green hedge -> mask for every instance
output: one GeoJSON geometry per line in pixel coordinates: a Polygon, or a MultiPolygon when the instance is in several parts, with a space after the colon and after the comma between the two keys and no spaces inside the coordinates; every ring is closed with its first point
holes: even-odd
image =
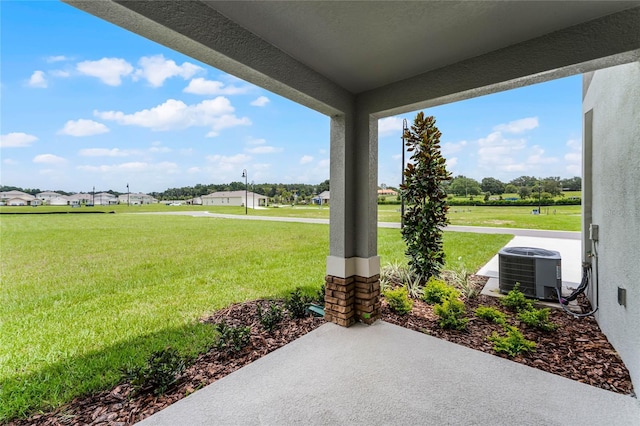
{"type": "MultiPolygon", "coordinates": [[[[451,206],[538,206],[538,199],[499,200],[491,200],[485,201],[481,199],[467,200],[448,200],[448,204],[451,206]]],[[[575,199],[559,199],[555,200],[549,199],[543,199],[539,202],[541,206],[566,205],[581,205],[581,198],[575,199]]]]}

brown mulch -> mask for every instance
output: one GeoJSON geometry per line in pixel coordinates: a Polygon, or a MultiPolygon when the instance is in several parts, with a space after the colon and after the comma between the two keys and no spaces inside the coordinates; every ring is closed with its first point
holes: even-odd
{"type": "Polygon", "coordinates": [[[128,383],[120,384],[111,390],[98,393],[90,396],[77,398],[70,403],[47,414],[35,415],[28,419],[11,421],[8,425],[101,425],[120,426],[133,424],[142,420],[163,409],[177,401],[273,351],[293,341],[323,324],[325,319],[314,317],[299,319],[285,319],[279,328],[270,333],[264,331],[257,319],[257,305],[261,304],[265,310],[270,302],[259,300],[233,305],[217,312],[201,321],[208,323],[217,323],[223,320],[230,326],[251,326],[251,336],[249,344],[237,354],[230,354],[214,349],[198,357],[193,365],[187,368],[176,385],[160,397],[150,394],[137,395],[128,383]]]}
{"type": "MultiPolygon", "coordinates": [[[[130,384],[122,383],[111,390],[80,398],[50,413],[33,416],[29,419],[12,421],[8,425],[130,425],[152,415],[182,398],[302,336],[323,324],[322,318],[285,319],[277,330],[267,333],[257,321],[257,305],[268,306],[268,301],[259,300],[230,306],[202,320],[214,324],[223,320],[230,325],[251,325],[251,343],[237,354],[230,355],[215,349],[197,358],[194,364],[187,368],[176,385],[161,397],[149,394],[136,395],[130,384]]],[[[553,309],[549,319],[560,325],[556,332],[544,332],[530,329],[517,321],[514,314],[507,313],[509,323],[518,326],[526,338],[537,343],[535,352],[513,358],[517,362],[574,380],[621,394],[633,394],[631,380],[627,369],[592,317],[576,319],[560,310],[553,309]]],[[[465,331],[454,331],[441,329],[431,306],[419,300],[415,301],[412,312],[404,317],[393,313],[383,301],[381,313],[382,320],[458,344],[505,358],[505,354],[496,354],[487,338],[494,331],[500,332],[502,327],[471,315],[479,305],[501,308],[497,298],[481,295],[465,302],[471,319],[465,331]]],[[[485,277],[471,276],[478,289],[482,287],[486,281],[485,277]]],[[[591,309],[586,298],[582,297],[579,301],[584,310],[591,309]]]]}
{"type": "MultiPolygon", "coordinates": [[[[614,392],[628,395],[633,393],[633,388],[628,370],[592,316],[575,318],[559,309],[552,309],[549,319],[559,325],[558,329],[552,333],[529,328],[516,319],[516,315],[504,309],[496,297],[481,295],[465,302],[470,319],[465,331],[445,330],[438,325],[438,317],[434,314],[431,306],[420,300],[415,300],[412,312],[404,316],[393,313],[383,300],[381,316],[384,321],[398,325],[458,344],[517,362],[574,380],[614,392]],[[486,338],[495,331],[501,334],[502,326],[473,316],[475,309],[480,305],[494,307],[501,310],[507,314],[509,324],[516,325],[526,339],[536,342],[535,352],[513,358],[509,358],[506,354],[495,352],[492,348],[493,344],[486,338]]],[[[589,312],[591,307],[587,298],[581,295],[578,300],[583,312],[589,312]]],[[[472,276],[476,286],[481,289],[487,281],[486,277],[472,276]]]]}

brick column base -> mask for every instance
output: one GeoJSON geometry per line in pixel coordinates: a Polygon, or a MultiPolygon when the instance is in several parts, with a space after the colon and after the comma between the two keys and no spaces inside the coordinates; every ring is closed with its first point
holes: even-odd
{"type": "Polygon", "coordinates": [[[380,302],[379,298],[380,292],[379,279],[379,275],[369,278],[358,276],[352,276],[347,278],[343,278],[327,275],[325,278],[326,282],[325,291],[325,319],[329,321],[345,327],[351,326],[358,320],[367,324],[370,324],[380,318],[380,302]]]}
{"type": "Polygon", "coordinates": [[[375,276],[367,278],[359,276],[355,276],[355,304],[356,316],[359,321],[367,324],[371,324],[380,318],[380,309],[381,305],[380,298],[380,286],[379,275],[375,275],[375,276]]]}

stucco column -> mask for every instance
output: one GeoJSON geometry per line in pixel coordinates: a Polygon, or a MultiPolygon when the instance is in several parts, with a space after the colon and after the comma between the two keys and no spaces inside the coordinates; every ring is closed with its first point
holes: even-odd
{"type": "Polygon", "coordinates": [[[379,316],[379,280],[380,264],[377,250],[377,119],[368,114],[335,115],[331,120],[330,219],[330,254],[327,259],[326,293],[325,302],[325,319],[344,326],[350,326],[357,320],[372,324],[379,316]]]}

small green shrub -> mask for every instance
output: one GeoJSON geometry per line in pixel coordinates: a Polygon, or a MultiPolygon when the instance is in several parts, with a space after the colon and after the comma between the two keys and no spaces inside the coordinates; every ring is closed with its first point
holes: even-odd
{"type": "Polygon", "coordinates": [[[497,324],[506,324],[506,315],[502,312],[495,308],[491,307],[483,306],[479,306],[475,311],[475,315],[480,318],[490,321],[497,324]]]}
{"type": "Polygon", "coordinates": [[[440,304],[434,305],[434,312],[440,317],[439,324],[442,328],[460,330],[465,329],[469,319],[465,318],[466,312],[465,304],[461,301],[453,297],[450,297],[440,304]]]}
{"type": "Polygon", "coordinates": [[[516,283],[512,290],[508,292],[506,296],[500,299],[502,305],[513,311],[518,312],[529,310],[533,309],[533,305],[531,301],[526,298],[523,293],[518,290],[519,284],[520,283],[516,283]]]}
{"type": "Polygon", "coordinates": [[[223,321],[214,325],[215,329],[219,334],[216,346],[219,349],[230,353],[239,351],[247,345],[250,341],[251,329],[249,326],[228,326],[225,321],[223,321]]]}
{"type": "Polygon", "coordinates": [[[310,302],[308,298],[302,294],[300,288],[296,288],[290,295],[286,301],[285,306],[291,318],[303,318],[307,316],[307,311],[306,309],[310,302]]]}
{"type": "Polygon", "coordinates": [[[494,332],[488,337],[490,341],[494,343],[493,349],[497,352],[506,352],[509,356],[514,357],[522,353],[534,351],[537,343],[525,339],[521,332],[515,327],[506,325],[507,332],[505,337],[501,336],[494,332]]]}
{"type": "Polygon", "coordinates": [[[384,296],[387,301],[391,310],[401,315],[407,314],[412,310],[413,306],[413,301],[408,296],[408,290],[404,287],[398,287],[394,289],[388,290],[384,293],[384,296]]]}
{"type": "Polygon", "coordinates": [[[433,304],[439,304],[450,298],[456,298],[460,297],[460,292],[453,287],[449,285],[444,281],[433,277],[430,277],[424,288],[424,293],[422,298],[426,303],[433,304]]]}
{"type": "Polygon", "coordinates": [[[257,315],[259,321],[266,331],[271,332],[278,327],[283,318],[283,308],[271,302],[268,309],[264,313],[260,304],[257,307],[257,315]]]}
{"type": "Polygon", "coordinates": [[[543,309],[533,309],[520,312],[517,317],[523,323],[530,327],[536,328],[547,332],[554,331],[558,328],[557,324],[549,320],[549,316],[550,310],[548,307],[543,309]]]}
{"type": "Polygon", "coordinates": [[[140,393],[152,392],[156,395],[162,395],[172,386],[176,383],[181,373],[185,370],[186,366],[184,358],[180,356],[177,350],[168,347],[166,349],[154,352],[150,356],[144,366],[133,367],[124,371],[124,378],[130,382],[135,392],[140,393]]]}
{"type": "Polygon", "coordinates": [[[321,288],[317,291],[314,300],[318,305],[324,306],[325,302],[326,284],[322,284],[321,288]]]}

